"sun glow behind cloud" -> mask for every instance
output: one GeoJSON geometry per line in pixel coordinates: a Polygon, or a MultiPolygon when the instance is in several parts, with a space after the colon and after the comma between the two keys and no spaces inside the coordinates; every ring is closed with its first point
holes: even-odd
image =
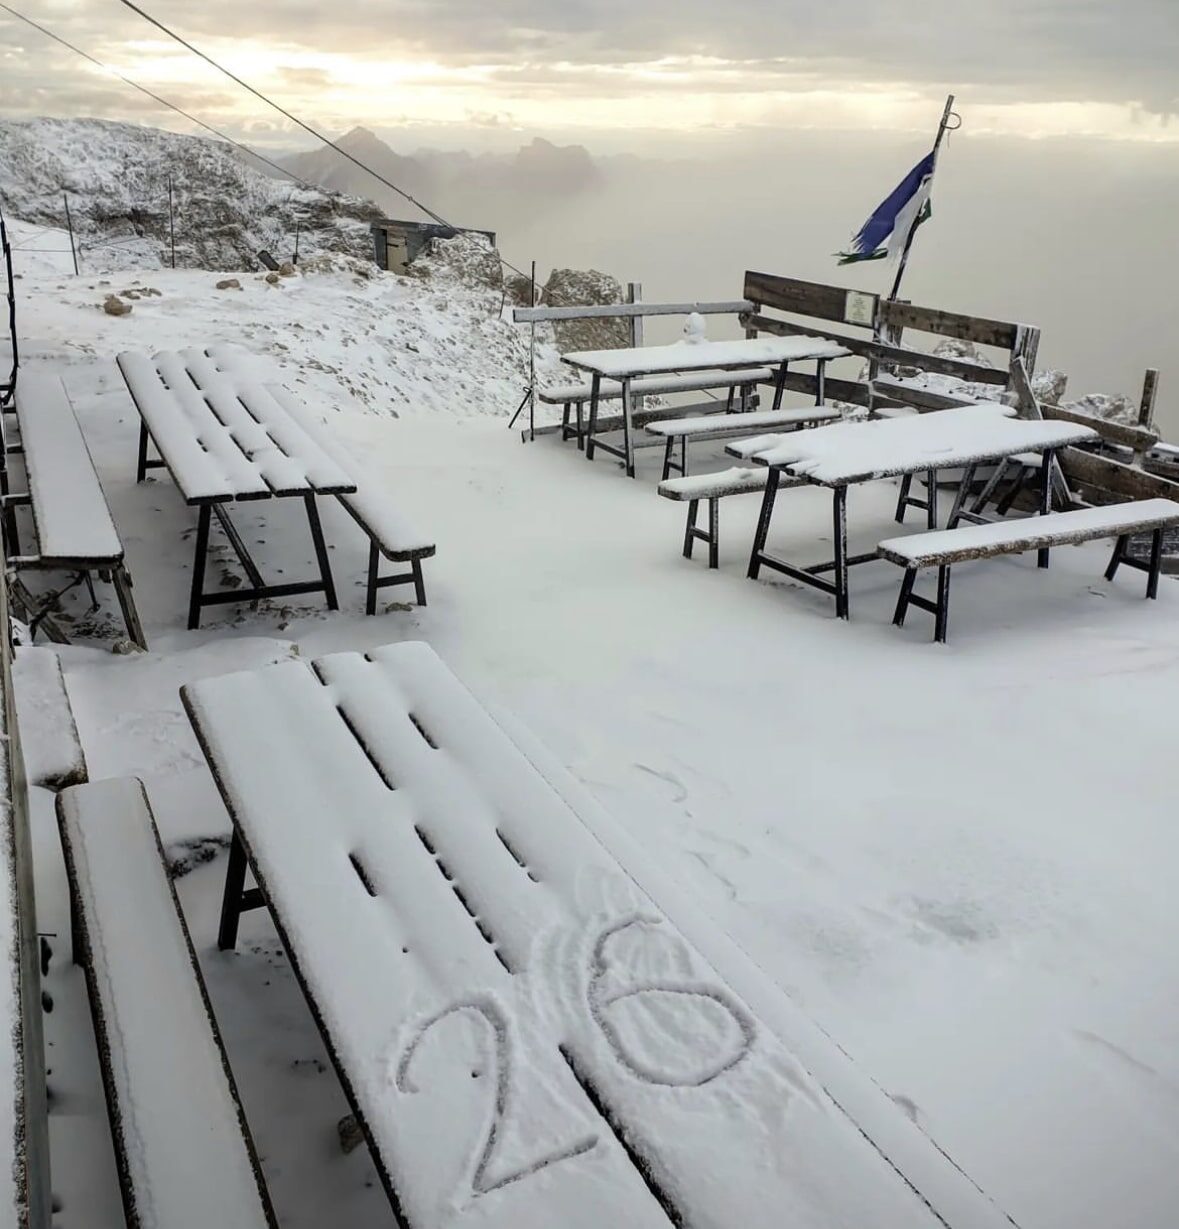
{"type": "MultiPolygon", "coordinates": [[[[936,124],[941,95],[927,86],[868,82],[854,86],[826,84],[816,71],[778,61],[751,63],[695,55],[619,64],[446,64],[433,59],[396,59],[278,46],[257,41],[214,40],[208,50],[228,68],[293,111],[335,126],[394,123],[441,126],[470,124],[473,116],[490,117],[503,127],[577,133],[601,130],[688,133],[697,130],[767,128],[924,130],[936,124]]],[[[1134,141],[1173,142],[1179,139],[1179,127],[1133,105],[1108,102],[972,101],[968,92],[959,97],[959,107],[968,113],[970,133],[1031,137],[1092,136],[1134,141]]],[[[113,67],[176,100],[215,89],[225,96],[216,115],[220,123],[257,117],[260,104],[200,61],[165,42],[150,40],[124,44],[113,67]]]]}

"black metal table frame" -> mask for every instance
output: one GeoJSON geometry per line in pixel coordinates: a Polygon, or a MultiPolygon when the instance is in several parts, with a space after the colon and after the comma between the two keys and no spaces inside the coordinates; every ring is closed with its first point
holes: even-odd
{"type": "MultiPolygon", "coordinates": [[[[835,485],[816,481],[805,475],[792,474],[788,465],[770,466],[747,571],[749,579],[758,579],[761,567],[765,566],[834,597],[837,618],[850,619],[848,568],[876,560],[880,557],[875,551],[849,557],[847,551],[847,492],[849,486],[875,479],[865,478],[835,485]],[[815,486],[826,487],[832,491],[834,559],[803,567],[769,553],[765,548],[780,480],[783,474],[793,478],[802,478],[815,486]],[[834,572],[834,580],[825,579],[826,572],[834,572]]],[[[962,476],[946,528],[955,528],[961,519],[980,524],[991,523],[991,519],[981,515],[982,497],[990,492],[989,482],[970,510],[964,506],[978,466],[1002,461],[1009,452],[963,464],[962,476]]],[[[1051,468],[1058,448],[1043,448],[1042,454],[1039,514],[1051,512],[1051,468]]],[[[937,515],[936,472],[920,466],[912,472],[926,472],[930,483],[928,502],[929,528],[935,528],[937,515]]],[[[918,596],[910,595],[908,601],[936,613],[935,605],[918,596]]],[[[1049,548],[1037,551],[1038,567],[1049,567],[1049,548]]]]}
{"type": "MultiPolygon", "coordinates": [[[[274,493],[240,497],[243,502],[249,499],[302,497],[304,503],[320,575],[318,580],[273,584],[267,584],[231,519],[224,505],[238,500],[209,499],[196,501],[199,509],[187,625],[190,631],[200,626],[201,610],[207,606],[253,602],[266,598],[275,598],[323,592],[328,610],[338,610],[338,601],[314,492],[308,491],[285,496],[274,493]],[[252,587],[207,592],[204,588],[211,522],[214,515],[217,519],[252,587]]],[[[137,482],[143,482],[147,469],[168,467],[164,459],[148,459],[149,430],[141,419],[137,466],[137,482]]]]}
{"type": "MultiPolygon", "coordinates": [[[[623,446],[619,448],[604,442],[596,435],[602,373],[593,372],[592,379],[588,426],[585,436],[585,459],[592,461],[597,448],[624,461],[628,478],[635,478],[633,431],[633,396],[631,390],[632,379],[639,378],[639,373],[619,377],[621,385],[623,446]]],[[[785,379],[791,362],[811,360],[805,359],[784,360],[778,366],[774,379],[774,394],[772,410],[780,410],[785,388],[785,379]]],[[[817,405],[825,404],[825,389],[827,357],[816,358],[817,405]]],[[[755,364],[751,362],[738,368],[720,368],[733,371],[735,385],[749,384],[754,381],[742,381],[738,378],[743,370],[755,367],[765,367],[764,363],[755,364]]],[[[747,403],[747,395],[742,388],[742,406],[747,403]]]]}

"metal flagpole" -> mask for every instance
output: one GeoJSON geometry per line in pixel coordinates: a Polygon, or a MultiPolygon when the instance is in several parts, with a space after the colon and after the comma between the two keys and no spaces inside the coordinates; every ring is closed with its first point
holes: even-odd
{"type": "MultiPolygon", "coordinates": [[[[936,170],[938,153],[946,132],[955,130],[961,126],[961,119],[952,109],[956,97],[951,94],[947,98],[933,147],[933,160],[930,172],[931,185],[936,170]],[[958,120],[952,124],[950,120],[958,120]]],[[[913,219],[899,260],[897,272],[888,298],[891,302],[897,297],[917,228],[921,222],[921,209],[913,219]]]]}

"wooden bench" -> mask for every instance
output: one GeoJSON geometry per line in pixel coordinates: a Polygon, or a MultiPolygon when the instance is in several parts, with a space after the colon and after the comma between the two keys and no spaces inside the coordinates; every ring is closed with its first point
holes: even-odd
{"type": "Polygon", "coordinates": [[[65,683],[60,658],[54,650],[38,646],[23,646],[16,650],[13,670],[18,718],[22,731],[22,750],[27,779],[30,784],[56,791],[88,780],[88,769],[65,683]]]}
{"type": "MultiPolygon", "coordinates": [[[[360,463],[332,440],[321,437],[320,443],[342,469],[352,477],[357,488],[354,493],[337,495],[337,499],[369,539],[366,598],[366,614],[376,614],[377,593],[380,588],[413,583],[418,606],[426,606],[427,602],[421,561],[436,554],[436,543],[423,533],[390,497],[384,485],[365,470],[360,463]],[[391,562],[405,562],[411,566],[408,572],[384,576],[378,575],[381,555],[391,562]]],[[[278,384],[268,385],[272,395],[309,430],[313,428],[307,408],[291,391],[278,384]]]]}
{"type": "Polygon", "coordinates": [[[959,562],[1038,550],[1040,567],[1048,566],[1048,548],[1113,537],[1117,540],[1105,577],[1112,581],[1121,565],[1148,572],[1146,598],[1156,598],[1160,571],[1163,531],[1179,524],[1179,502],[1163,499],[1152,499],[1134,503],[1059,512],[1012,521],[976,524],[884,541],[878,546],[878,556],[905,568],[893,623],[902,627],[910,604],[935,615],[935,641],[947,641],[951,568],[959,562]],[[936,602],[912,593],[918,570],[938,567],[938,586],[936,602]],[[1130,536],[1152,532],[1152,547],[1149,563],[1126,554],[1130,536]]]}
{"type": "Polygon", "coordinates": [[[588,819],[570,803],[576,787],[534,745],[506,734],[425,644],[409,642],[202,680],[182,687],[182,698],[234,824],[219,944],[232,949],[243,909],[269,908],[401,1224],[514,1229],[523,1224],[579,1229],[703,1226],[872,1225],[874,1229],[998,1228],[1003,1215],[942,1158],[879,1091],[855,1090],[822,1059],[796,1057],[784,996],[689,908],[686,922],[673,921],[619,861],[601,821],[588,819]]]}
{"type": "MultiPolygon", "coordinates": [[[[14,594],[26,609],[33,630],[47,618],[67,590],[84,581],[89,585],[95,572],[113,583],[129,638],[144,650],[148,646],[133,598],[131,579],[124,562],[124,551],[81,430],[60,377],[22,367],[15,396],[15,408],[27,481],[27,491],[4,496],[5,506],[26,505],[31,509],[36,545],[35,553],[21,555],[16,541],[9,542],[9,566],[17,570],[36,569],[71,572],[75,575],[70,584],[47,597],[35,597],[22,584],[14,585],[14,594]]],[[[9,535],[15,537],[15,519],[5,516],[9,535]]]]}
{"type": "MultiPolygon", "coordinates": [[[[633,381],[631,391],[634,396],[659,396],[727,388],[728,394],[723,406],[726,411],[732,411],[739,390],[743,407],[749,404],[756,384],[773,379],[774,373],[769,367],[763,367],[740,373],[741,378],[737,380],[737,373],[719,371],[676,376],[649,377],[633,381]]],[[[592,382],[586,381],[559,385],[538,391],[537,398],[545,404],[563,404],[561,435],[563,441],[575,435],[580,449],[584,447],[584,409],[592,397],[592,382]],[[576,427],[571,428],[571,415],[575,411],[576,427]]],[[[622,398],[622,386],[619,381],[603,380],[598,400],[617,400],[622,398]]],[[[601,423],[599,429],[608,430],[607,424],[601,423]]]]}
{"type": "Polygon", "coordinates": [[[719,500],[732,495],[764,493],[767,471],[763,468],[733,467],[720,472],[662,480],[657,493],[670,500],[688,503],[687,521],[684,538],[683,557],[692,559],[694,541],[698,539],[707,542],[709,547],[709,568],[716,569],[719,565],[719,500]],[[698,509],[702,499],[708,502],[708,530],[704,531],[697,527],[698,509]]]}
{"type": "Polygon", "coordinates": [[[0,821],[0,1225],[7,1229],[50,1229],[53,1199],[50,1180],[46,1072],[40,973],[40,957],[27,781],[12,679],[7,582],[0,571],[0,628],[5,629],[0,645],[0,821]]]}
{"type": "Polygon", "coordinates": [[[111,779],[70,788],[57,797],[57,814],[70,886],[74,960],[84,966],[127,1223],[130,1229],[185,1226],[231,1226],[235,1229],[276,1229],[277,1224],[187,930],[167,869],[151,810],[139,780],[111,779]]]}
{"type": "Polygon", "coordinates": [[[760,430],[788,430],[839,420],[842,416],[838,409],[824,404],[786,409],[718,414],[706,416],[692,415],[653,422],[646,425],[647,431],[666,441],[662,480],[668,480],[673,469],[688,477],[687,444],[692,441],[705,441],[738,438],[760,430]],[[678,439],[681,447],[680,461],[674,461],[674,446],[678,439]]]}

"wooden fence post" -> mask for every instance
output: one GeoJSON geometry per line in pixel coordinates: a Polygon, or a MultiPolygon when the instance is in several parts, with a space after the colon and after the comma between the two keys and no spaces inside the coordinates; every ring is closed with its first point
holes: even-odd
{"type": "MultiPolygon", "coordinates": [[[[1145,373],[1143,388],[1140,403],[1138,417],[1138,425],[1147,428],[1153,427],[1153,423],[1159,376],[1159,369],[1148,368],[1145,373]]],[[[1136,451],[1134,455],[1134,463],[1140,466],[1144,463],[1146,454],[1144,451],[1136,451]]]]}

